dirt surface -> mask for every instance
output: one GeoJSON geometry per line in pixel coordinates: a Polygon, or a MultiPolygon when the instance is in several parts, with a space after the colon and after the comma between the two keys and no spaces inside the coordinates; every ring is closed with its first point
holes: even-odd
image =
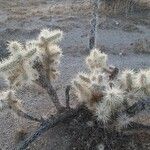
{"type": "MultiPolygon", "coordinates": [[[[71,79],[80,71],[85,71],[86,69],[84,59],[88,53],[88,37],[90,29],[91,7],[90,0],[25,0],[27,1],[21,0],[0,0],[0,57],[1,59],[7,56],[8,52],[6,48],[7,41],[14,40],[18,40],[22,42],[36,37],[40,30],[44,28],[56,29],[60,29],[64,31],[64,38],[60,44],[64,55],[60,66],[61,74],[60,78],[54,82],[55,87],[60,87],[58,91],[62,105],[64,101],[64,90],[66,85],[70,83],[71,79]]],[[[129,68],[135,69],[144,68],[149,68],[150,64],[150,50],[147,44],[145,49],[139,53],[135,50],[135,43],[138,41],[143,41],[145,40],[150,41],[150,13],[145,14],[141,12],[141,13],[126,17],[117,17],[111,18],[103,16],[100,16],[98,27],[97,40],[97,46],[109,55],[109,62],[120,69],[129,68]]],[[[5,150],[12,150],[16,143],[16,139],[15,137],[18,129],[23,128],[29,133],[35,130],[38,124],[21,118],[17,118],[10,110],[6,110],[2,113],[0,113],[0,149],[5,150]]],[[[18,92],[18,96],[22,101],[25,110],[33,115],[38,117],[43,116],[47,117],[55,113],[55,109],[50,101],[48,96],[44,90],[37,87],[25,86],[18,92]]],[[[54,128],[46,133],[35,142],[34,142],[30,148],[32,150],[65,150],[69,144],[69,142],[71,135],[66,133],[68,127],[62,126],[54,128]]],[[[145,124],[150,124],[150,117],[144,113],[138,119],[138,121],[142,119],[145,124]]],[[[77,102],[72,99],[72,106],[75,106],[77,102]]],[[[3,87],[3,81],[2,78],[0,86],[3,87]]]]}

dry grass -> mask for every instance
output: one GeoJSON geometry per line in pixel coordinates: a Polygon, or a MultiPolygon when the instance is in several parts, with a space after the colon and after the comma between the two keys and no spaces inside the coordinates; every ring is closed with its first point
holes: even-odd
{"type": "Polygon", "coordinates": [[[137,53],[150,53],[150,41],[147,39],[143,39],[145,40],[137,40],[137,42],[135,42],[133,46],[133,50],[137,53]]]}
{"type": "MultiPolygon", "coordinates": [[[[62,15],[66,14],[73,15],[77,15],[81,14],[85,16],[89,15],[91,12],[92,10],[91,3],[92,5],[91,0],[87,0],[77,1],[69,0],[71,1],[61,1],[54,3],[53,1],[43,0],[30,0],[22,1],[16,0],[10,1],[12,0],[3,1],[5,0],[0,0],[1,6],[0,4],[0,9],[9,11],[13,15],[17,15],[19,12],[19,15],[28,17],[31,16],[36,16],[44,14],[45,15],[54,15],[52,14],[58,15],[62,15]]],[[[103,14],[108,15],[127,14],[134,11],[135,9],[138,10],[142,10],[150,8],[150,0],[104,0],[101,6],[100,5],[100,10],[103,14]]]]}
{"type": "Polygon", "coordinates": [[[18,18],[18,16],[27,17],[32,17],[46,15],[50,16],[53,15],[77,15],[81,14],[86,16],[87,15],[91,13],[91,4],[90,0],[82,0],[82,4],[80,1],[73,2],[75,1],[62,1],[54,3],[53,1],[41,0],[32,0],[22,1],[22,2],[17,0],[11,1],[10,0],[6,1],[0,0],[1,6],[0,4],[0,9],[3,11],[8,11],[11,15],[10,19],[14,17],[15,20],[15,14],[18,18]]]}
{"type": "Polygon", "coordinates": [[[92,9],[90,0],[82,0],[82,4],[80,1],[76,1],[74,2],[73,0],[67,1],[61,1],[57,2],[45,0],[36,0],[18,1],[19,0],[9,1],[11,0],[6,1],[0,0],[1,5],[0,6],[1,11],[4,12],[8,12],[7,18],[5,23],[9,23],[11,21],[22,21],[27,20],[30,18],[36,17],[39,18],[48,19],[52,17],[66,16],[82,16],[86,18],[90,16],[91,14],[92,9]]]}
{"type": "Polygon", "coordinates": [[[91,5],[89,0],[85,1],[82,3],[82,4],[77,2],[73,3],[69,2],[71,3],[67,3],[66,1],[66,4],[64,4],[65,2],[61,4],[61,3],[57,5],[53,5],[52,7],[49,7],[48,11],[50,14],[61,15],[59,14],[74,15],[81,14],[85,16],[89,15],[89,14],[91,11],[91,5]]]}
{"type": "Polygon", "coordinates": [[[104,1],[101,6],[100,9],[103,14],[108,15],[119,15],[117,14],[128,15],[130,13],[134,13],[132,12],[137,11],[146,10],[150,8],[150,0],[138,0],[140,1],[132,0],[114,0],[110,1],[108,0],[104,0],[104,1]]]}

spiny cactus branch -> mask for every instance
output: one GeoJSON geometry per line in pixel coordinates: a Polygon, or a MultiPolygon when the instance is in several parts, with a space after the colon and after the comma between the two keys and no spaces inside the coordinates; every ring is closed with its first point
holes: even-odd
{"type": "Polygon", "coordinates": [[[24,56],[19,55],[11,61],[10,62],[5,64],[5,65],[0,68],[0,72],[4,72],[10,70],[24,59],[32,57],[36,52],[36,49],[34,49],[30,51],[25,54],[24,55],[24,56]]]}
{"type": "Polygon", "coordinates": [[[0,72],[4,72],[10,70],[11,69],[18,64],[21,60],[22,59],[21,56],[17,56],[19,57],[15,57],[17,58],[13,60],[10,62],[6,64],[8,65],[5,65],[0,68],[0,72]]]}
{"type": "MultiPolygon", "coordinates": [[[[133,117],[142,111],[147,110],[145,111],[149,111],[150,109],[150,103],[149,99],[147,100],[142,100],[137,102],[131,106],[126,108],[127,109],[121,112],[117,112],[113,115],[112,116],[111,120],[108,126],[108,128],[113,128],[111,127],[115,126],[117,118],[119,117],[117,116],[121,116],[125,115],[129,117],[129,118],[132,117],[133,117]]],[[[132,129],[136,128],[137,130],[137,126],[140,127],[144,127],[144,125],[140,126],[140,124],[133,123],[131,122],[127,128],[130,129],[130,128],[132,129]]]]}
{"type": "Polygon", "coordinates": [[[136,115],[140,112],[144,110],[150,110],[150,100],[148,99],[146,100],[142,100],[137,102],[123,112],[125,113],[130,117],[132,117],[136,115]]]}
{"type": "Polygon", "coordinates": [[[34,65],[33,68],[35,68],[39,73],[39,77],[38,81],[43,88],[46,89],[46,90],[51,98],[52,101],[58,111],[58,112],[62,112],[64,109],[61,105],[59,101],[59,99],[55,89],[53,87],[50,80],[49,81],[49,76],[48,78],[47,74],[43,68],[42,64],[38,58],[34,61],[34,65]]]}
{"type": "Polygon", "coordinates": [[[125,130],[126,131],[136,130],[136,131],[141,129],[142,130],[150,131],[150,126],[141,124],[140,123],[132,122],[131,122],[125,130]]]}

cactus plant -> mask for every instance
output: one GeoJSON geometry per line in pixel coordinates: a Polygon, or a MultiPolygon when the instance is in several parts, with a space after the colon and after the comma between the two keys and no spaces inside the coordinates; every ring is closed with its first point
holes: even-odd
{"type": "MultiPolygon", "coordinates": [[[[0,74],[6,79],[8,86],[6,89],[1,91],[0,100],[0,110],[3,110],[6,101],[9,109],[11,109],[20,116],[33,121],[37,121],[41,123],[40,127],[28,138],[15,148],[19,150],[24,149],[39,136],[50,128],[61,122],[65,123],[69,123],[73,120],[77,120],[78,124],[83,127],[86,132],[83,138],[90,143],[97,141],[101,141],[94,145],[100,149],[101,149],[99,143],[101,143],[103,149],[108,146],[108,142],[115,143],[109,139],[114,139],[114,136],[118,135],[123,132],[124,128],[129,129],[131,126],[149,129],[149,126],[142,125],[133,123],[133,117],[141,111],[146,109],[146,105],[149,105],[149,101],[144,99],[150,95],[150,82],[149,78],[150,72],[149,70],[142,70],[138,71],[130,70],[124,70],[118,74],[118,68],[110,67],[108,63],[108,55],[94,48],[87,57],[85,61],[89,71],[87,72],[79,72],[76,77],[72,80],[71,87],[67,85],[66,92],[66,107],[62,106],[59,101],[59,98],[55,89],[52,85],[52,81],[59,75],[59,71],[58,67],[62,54],[62,50],[59,48],[58,43],[62,37],[62,32],[59,30],[50,31],[49,29],[43,29],[40,33],[37,39],[28,41],[24,45],[15,41],[9,42],[8,47],[10,52],[10,56],[0,64],[0,74]],[[40,118],[36,118],[26,113],[23,109],[21,102],[17,97],[16,91],[25,83],[29,84],[36,83],[45,89],[48,93],[52,101],[58,112],[56,115],[47,119],[40,118]],[[69,102],[70,98],[69,92],[71,88],[76,96],[77,96],[79,105],[75,108],[70,108],[69,102]],[[91,122],[91,125],[89,126],[87,122],[91,122]],[[90,134],[87,135],[88,130],[90,134]],[[99,140],[103,137],[102,141],[99,140]]],[[[81,142],[83,145],[85,142],[81,142]]]]}
{"type": "MultiPolygon", "coordinates": [[[[60,40],[62,37],[62,32],[58,30],[52,31],[47,30],[49,29],[43,29],[36,40],[27,41],[25,45],[21,44],[20,42],[14,41],[10,41],[8,44],[8,49],[10,52],[10,56],[5,60],[1,62],[0,67],[0,72],[2,76],[5,76],[5,79],[9,81],[9,86],[6,92],[5,91],[8,106],[14,111],[18,113],[18,110],[23,110],[20,106],[19,101],[15,95],[15,91],[21,86],[25,83],[27,84],[31,84],[35,81],[39,79],[39,72],[35,69],[33,68],[34,62],[37,57],[39,57],[50,80],[54,80],[59,73],[58,66],[62,53],[61,49],[57,46],[57,44],[60,40]]],[[[4,101],[3,102],[2,99],[0,104],[1,108],[2,109],[4,101]]]]}
{"type": "MultiPolygon", "coordinates": [[[[108,56],[97,49],[93,49],[87,57],[86,60],[86,64],[90,70],[90,73],[78,73],[77,77],[73,80],[72,84],[75,90],[75,94],[76,94],[79,100],[79,102],[84,102],[88,108],[92,111],[94,115],[96,115],[98,120],[104,122],[102,123],[106,123],[112,119],[112,115],[117,111],[121,111],[124,107],[124,102],[130,103],[130,99],[131,95],[135,98],[134,100],[138,99],[137,98],[137,91],[142,90],[143,90],[145,94],[149,95],[149,70],[144,71],[144,70],[138,71],[140,72],[135,72],[132,70],[125,70],[120,73],[117,78],[118,79],[110,80],[108,75],[112,72],[108,66],[107,60],[108,56]]],[[[123,122],[122,119],[117,120],[119,121],[120,120],[123,127],[123,122]]],[[[124,126],[127,126],[127,121],[124,121],[125,125],[124,126]]],[[[144,94],[143,97],[139,97],[145,99],[144,94]]]]}

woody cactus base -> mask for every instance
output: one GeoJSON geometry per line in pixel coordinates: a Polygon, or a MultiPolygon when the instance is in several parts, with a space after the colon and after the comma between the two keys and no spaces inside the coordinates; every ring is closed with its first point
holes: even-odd
{"type": "Polygon", "coordinates": [[[140,131],[144,133],[150,131],[150,126],[146,126],[133,122],[133,117],[143,110],[150,110],[150,102],[149,98],[150,94],[150,70],[141,70],[137,71],[131,70],[125,70],[121,72],[116,68],[108,65],[108,56],[97,49],[93,49],[87,57],[86,60],[86,64],[90,71],[78,73],[76,77],[72,81],[70,85],[66,87],[66,107],[62,106],[56,91],[53,87],[51,81],[56,79],[59,74],[59,70],[58,66],[62,55],[62,50],[59,48],[58,43],[62,37],[62,32],[58,30],[52,31],[43,28],[37,39],[28,42],[24,45],[16,41],[9,42],[8,48],[11,53],[9,58],[1,63],[0,68],[0,74],[4,77],[8,84],[8,88],[1,92],[0,108],[2,112],[3,109],[11,109],[13,113],[23,117],[40,123],[40,127],[27,138],[23,140],[17,145],[15,149],[19,150],[27,148],[34,140],[49,129],[61,123],[68,126],[68,131],[72,131],[76,130],[73,135],[69,150],[72,149],[84,150],[93,149],[112,149],[118,146],[119,147],[118,143],[123,142],[125,138],[132,137],[140,131]],[[46,90],[55,106],[57,110],[56,115],[45,120],[42,118],[36,118],[24,111],[20,101],[15,94],[16,90],[24,84],[37,84],[46,90]],[[74,109],[70,107],[69,103],[70,99],[70,90],[73,90],[78,99],[78,106],[74,109]]]}

